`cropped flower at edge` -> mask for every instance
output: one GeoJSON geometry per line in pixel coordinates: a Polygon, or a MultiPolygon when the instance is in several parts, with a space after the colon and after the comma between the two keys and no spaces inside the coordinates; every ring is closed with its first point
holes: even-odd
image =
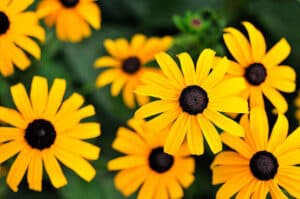
{"type": "Polygon", "coordinates": [[[213,174],[213,184],[217,184],[224,183],[217,192],[216,199],[229,199],[237,193],[235,199],[256,198],[263,199],[267,198],[267,194],[270,193],[271,197],[275,199],[279,198],[282,199],[288,198],[281,189],[282,188],[291,195],[297,198],[300,198],[300,167],[296,166],[300,164],[300,146],[299,142],[300,138],[300,128],[298,128],[288,136],[288,119],[280,113],[269,137],[269,126],[266,112],[261,108],[253,108],[250,112],[250,119],[248,119],[248,113],[241,117],[240,123],[245,130],[245,138],[240,138],[234,137],[227,133],[223,133],[221,136],[224,143],[235,151],[224,151],[217,155],[211,166],[213,174]]]}
{"type": "Polygon", "coordinates": [[[100,135],[100,124],[93,122],[79,123],[83,119],[96,114],[92,105],[81,107],[84,102],[83,97],[76,93],[72,94],[69,98],[62,102],[66,88],[66,82],[62,79],[55,79],[49,93],[47,80],[43,77],[35,76],[32,81],[30,95],[30,99],[25,89],[24,85],[20,83],[11,87],[12,98],[18,110],[17,111],[6,107],[0,107],[0,120],[8,125],[0,127],[0,163],[2,163],[16,154],[19,153],[9,171],[7,178],[7,183],[13,191],[18,191],[18,186],[27,170],[27,179],[30,189],[38,191],[42,191],[43,165],[54,187],[58,188],[67,184],[67,181],[59,164],[58,160],[77,174],[86,181],[90,181],[94,178],[96,171],[87,160],[98,160],[100,149],[98,147],[83,141],[82,140],[96,137],[100,135]]]}
{"type": "Polygon", "coordinates": [[[114,41],[110,39],[105,40],[104,45],[110,56],[102,56],[95,61],[95,68],[101,68],[110,67],[99,75],[96,81],[96,86],[101,87],[111,83],[111,95],[116,96],[122,91],[124,103],[130,108],[135,108],[135,97],[138,104],[142,105],[148,102],[150,98],[143,96],[134,94],[133,92],[137,86],[141,84],[140,79],[143,74],[147,71],[159,71],[158,69],[151,67],[144,67],[148,62],[153,61],[157,53],[168,50],[172,44],[172,37],[166,36],[161,38],[153,37],[147,38],[141,34],[137,34],[132,37],[130,44],[126,39],[122,38],[117,39],[114,41]]]}
{"type": "Polygon", "coordinates": [[[51,27],[55,25],[56,27],[56,33],[58,38],[63,41],[78,42],[85,38],[89,37],[91,34],[91,30],[89,26],[90,25],[96,30],[100,29],[101,25],[101,14],[99,6],[94,2],[97,0],[42,0],[38,5],[37,13],[40,18],[45,18],[45,22],[47,26],[51,27]]]}
{"type": "Polygon", "coordinates": [[[213,154],[221,151],[222,145],[220,137],[216,128],[213,124],[238,136],[244,136],[244,132],[240,125],[220,112],[248,113],[248,104],[246,100],[236,96],[240,92],[246,87],[244,79],[240,77],[228,79],[223,79],[228,67],[228,60],[224,57],[217,65],[213,67],[215,56],[215,51],[206,48],[200,55],[195,68],[193,61],[188,53],[182,53],[178,55],[183,74],[182,74],[175,61],[166,53],[161,53],[155,56],[164,74],[149,73],[144,75],[142,79],[143,85],[138,87],[135,91],[139,94],[147,96],[151,96],[159,99],[153,102],[146,104],[136,111],[135,116],[138,118],[147,118],[151,116],[156,116],[147,122],[145,128],[149,127],[153,128],[158,132],[162,129],[171,124],[171,128],[164,146],[164,152],[171,154],[175,154],[186,137],[189,148],[192,154],[200,155],[204,153],[203,134],[213,154]]]}
{"type": "Polygon", "coordinates": [[[300,90],[298,90],[298,93],[294,101],[295,111],[295,118],[297,121],[299,125],[300,123],[300,90]]]}
{"type": "Polygon", "coordinates": [[[1,56],[0,63],[0,73],[4,76],[8,76],[14,74],[14,65],[21,70],[25,70],[29,67],[31,62],[30,60],[24,51],[25,51],[37,59],[40,59],[41,53],[40,47],[36,43],[32,38],[35,38],[41,41],[45,41],[45,31],[39,24],[38,18],[35,12],[25,11],[33,2],[33,0],[21,0],[23,1],[15,0],[0,0],[0,22],[1,20],[0,29],[0,52],[1,56]]]}
{"type": "Polygon", "coordinates": [[[159,199],[182,198],[184,194],[182,188],[182,187],[187,188],[194,182],[195,160],[191,157],[186,144],[181,146],[178,152],[173,156],[163,152],[163,146],[166,136],[167,130],[164,130],[158,133],[143,130],[143,120],[132,119],[128,122],[132,130],[122,127],[118,128],[117,136],[113,143],[113,148],[116,150],[125,154],[125,156],[119,157],[108,162],[108,170],[120,170],[115,177],[115,187],[126,196],[128,196],[135,192],[141,186],[137,198],[140,199],[159,199]]]}
{"type": "Polygon", "coordinates": [[[290,53],[291,49],[287,41],[283,38],[277,43],[266,53],[266,42],[261,32],[249,22],[243,22],[249,36],[249,42],[247,39],[241,32],[234,28],[230,27],[225,29],[225,32],[223,36],[226,46],[236,61],[237,62],[231,62],[228,72],[228,74],[235,77],[244,77],[247,83],[247,89],[240,94],[248,100],[249,98],[250,108],[257,106],[264,107],[263,95],[272,103],[277,110],[277,112],[285,113],[288,109],[288,105],[284,97],[280,93],[279,91],[290,93],[294,92],[296,87],[295,81],[296,79],[296,72],[292,67],[285,65],[280,65],[280,63],[286,59],[290,53]]]}

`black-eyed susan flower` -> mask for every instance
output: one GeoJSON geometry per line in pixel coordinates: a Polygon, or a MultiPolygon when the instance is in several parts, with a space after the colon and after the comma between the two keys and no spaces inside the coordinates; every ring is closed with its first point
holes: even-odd
{"type": "Polygon", "coordinates": [[[1,0],[0,3],[0,55],[1,53],[0,62],[0,73],[4,76],[8,76],[13,74],[14,70],[14,65],[21,70],[27,69],[30,65],[31,61],[23,50],[27,52],[37,59],[41,59],[40,58],[41,53],[40,48],[32,38],[35,38],[44,41],[45,39],[45,33],[43,28],[39,24],[37,15],[33,12],[25,11],[33,2],[33,0],[1,0]]]}
{"type": "Polygon", "coordinates": [[[182,187],[186,188],[190,186],[194,180],[195,161],[191,156],[186,145],[181,146],[178,152],[174,155],[170,155],[163,152],[163,146],[167,131],[165,130],[158,133],[155,133],[147,131],[142,128],[144,120],[130,119],[129,124],[132,130],[122,127],[118,128],[117,136],[113,144],[114,149],[125,154],[125,156],[119,157],[108,162],[108,170],[120,170],[114,179],[116,188],[126,196],[129,196],[141,187],[138,194],[138,199],[150,199],[154,198],[159,199],[178,198],[182,198],[184,194],[182,187]]]}
{"type": "Polygon", "coordinates": [[[285,60],[290,53],[291,49],[287,41],[283,38],[277,43],[266,53],[266,42],[261,32],[249,22],[243,22],[249,36],[249,42],[247,39],[240,31],[232,27],[226,28],[223,36],[226,46],[236,61],[237,62],[231,62],[228,73],[233,76],[239,76],[245,78],[247,84],[247,88],[241,94],[244,98],[249,99],[250,107],[259,106],[264,107],[263,94],[274,106],[278,112],[284,113],[288,110],[288,105],[286,101],[279,91],[290,93],[295,91],[295,85],[296,73],[292,67],[285,65],[280,65],[281,62],[285,60]]]}
{"type": "Polygon", "coordinates": [[[256,107],[250,110],[250,120],[247,113],[241,118],[240,123],[245,130],[245,138],[234,137],[227,133],[223,133],[221,136],[224,143],[235,151],[224,151],[217,155],[211,166],[213,174],[213,184],[217,184],[224,183],[217,192],[216,199],[228,199],[236,194],[235,198],[239,199],[252,198],[265,199],[268,193],[275,199],[281,199],[288,198],[285,194],[282,188],[291,195],[297,198],[300,198],[300,168],[296,166],[300,164],[299,154],[300,152],[300,146],[299,142],[300,136],[300,128],[297,129],[287,137],[288,131],[288,119],[280,113],[269,137],[269,126],[267,117],[264,109],[256,107]]]}
{"type": "Polygon", "coordinates": [[[97,68],[110,67],[99,75],[96,81],[96,86],[101,87],[106,85],[112,83],[111,89],[111,93],[113,96],[117,96],[123,88],[123,92],[122,93],[125,104],[130,108],[134,108],[135,104],[135,97],[139,105],[143,105],[149,101],[148,97],[143,96],[139,95],[135,95],[133,92],[137,86],[141,84],[140,79],[143,74],[147,71],[154,71],[158,69],[150,67],[145,67],[145,64],[153,60],[156,54],[162,51],[166,51],[170,47],[172,43],[172,38],[168,36],[162,37],[164,38],[151,37],[147,39],[143,34],[137,34],[132,37],[130,44],[126,39],[122,38],[117,39],[114,41],[110,39],[105,40],[104,45],[110,56],[103,56],[99,58],[95,61],[95,67],[97,68]]]}
{"type": "Polygon", "coordinates": [[[41,0],[38,6],[37,12],[40,18],[45,18],[45,23],[50,27],[55,25],[56,29],[56,34],[59,39],[63,41],[78,42],[85,38],[89,37],[91,34],[91,30],[90,26],[97,30],[100,29],[101,23],[101,15],[99,6],[94,2],[97,0],[41,0]]]}
{"type": "Polygon", "coordinates": [[[62,102],[66,87],[66,82],[62,79],[55,79],[53,84],[48,94],[48,86],[47,81],[44,77],[34,76],[31,86],[30,97],[29,99],[24,86],[20,83],[11,87],[11,91],[14,102],[18,110],[17,111],[6,107],[0,107],[0,120],[9,125],[0,127],[0,164],[16,154],[18,154],[7,175],[7,185],[14,191],[18,191],[18,186],[27,170],[27,179],[30,189],[38,191],[42,190],[43,165],[54,187],[58,188],[68,184],[58,161],[71,169],[86,181],[91,181],[95,175],[96,171],[87,160],[94,160],[98,159],[100,149],[98,147],[81,140],[95,137],[100,135],[100,124],[93,122],[80,123],[81,120],[95,114],[93,105],[81,107],[84,102],[83,97],[76,93],[72,94],[69,98],[62,102]]]}
{"type": "Polygon", "coordinates": [[[195,69],[193,61],[188,53],[182,53],[178,55],[182,70],[182,73],[173,59],[167,53],[161,53],[155,56],[164,74],[147,73],[142,79],[143,85],[137,88],[136,92],[141,95],[152,96],[159,99],[145,105],[136,111],[135,116],[139,118],[146,118],[152,116],[156,116],[147,122],[147,126],[154,127],[157,131],[171,124],[172,125],[164,146],[165,153],[175,154],[186,137],[190,152],[197,155],[203,154],[204,150],[203,145],[203,134],[213,153],[219,152],[222,148],[221,140],[215,125],[222,129],[227,130],[237,136],[244,136],[243,128],[237,123],[219,112],[227,112],[244,113],[248,112],[248,105],[246,100],[234,95],[242,91],[246,87],[244,79],[240,77],[228,79],[223,79],[229,65],[227,58],[225,57],[213,67],[215,56],[215,52],[209,49],[206,49],[200,54],[195,69]]]}

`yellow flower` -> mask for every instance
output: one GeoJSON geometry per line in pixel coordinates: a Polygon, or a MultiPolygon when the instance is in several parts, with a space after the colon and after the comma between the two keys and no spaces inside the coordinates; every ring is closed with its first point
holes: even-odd
{"type": "Polygon", "coordinates": [[[288,105],[286,101],[279,91],[290,93],[295,91],[295,85],[296,73],[292,67],[285,65],[278,65],[287,58],[291,50],[290,46],[286,40],[282,39],[267,52],[266,51],[266,42],[261,32],[248,22],[243,22],[244,25],[249,35],[249,42],[247,39],[241,32],[234,28],[230,27],[225,29],[225,32],[223,36],[226,46],[236,61],[237,62],[231,62],[228,72],[230,76],[237,76],[244,77],[247,82],[247,88],[243,91],[241,95],[248,99],[250,104],[250,108],[257,106],[264,107],[263,94],[270,101],[279,112],[284,113],[288,110],[288,105]]]}
{"type": "Polygon", "coordinates": [[[95,2],[97,0],[41,0],[38,6],[37,12],[40,18],[45,18],[45,23],[50,27],[56,25],[56,33],[58,38],[63,41],[78,42],[85,38],[89,37],[91,34],[91,30],[89,26],[90,25],[97,30],[100,29],[101,17],[100,9],[95,2]]]}
{"type": "Polygon", "coordinates": [[[280,113],[269,137],[269,127],[266,112],[261,108],[253,108],[250,112],[250,120],[247,113],[241,119],[240,123],[245,130],[245,139],[234,137],[227,133],[221,135],[223,142],[235,151],[224,151],[217,155],[211,166],[213,174],[213,184],[217,184],[224,183],[218,191],[216,199],[229,199],[237,193],[235,198],[239,199],[252,198],[257,198],[264,199],[269,192],[272,198],[279,198],[281,199],[288,198],[280,188],[281,187],[294,197],[299,198],[300,196],[300,168],[296,166],[300,164],[299,154],[300,152],[300,128],[297,129],[287,137],[288,131],[288,119],[280,113]]]}
{"type": "Polygon", "coordinates": [[[115,177],[115,185],[125,196],[129,196],[137,190],[141,186],[137,199],[150,199],[155,198],[159,199],[178,198],[182,198],[184,193],[183,192],[182,187],[186,188],[190,186],[194,180],[195,161],[190,155],[187,146],[183,145],[175,155],[169,155],[163,152],[163,146],[167,131],[165,130],[158,133],[154,133],[151,131],[144,131],[142,127],[143,120],[132,119],[128,122],[133,131],[123,127],[118,128],[117,137],[113,143],[113,148],[118,151],[126,154],[125,156],[116,158],[108,162],[108,170],[120,170],[115,177]]]}
{"type": "Polygon", "coordinates": [[[11,87],[12,97],[18,111],[4,107],[0,107],[0,120],[8,124],[10,126],[0,127],[0,164],[18,153],[17,157],[9,171],[7,178],[7,183],[13,191],[18,191],[18,186],[24,175],[27,169],[27,179],[30,189],[38,191],[42,190],[43,165],[54,187],[58,188],[67,184],[67,181],[57,160],[64,164],[86,181],[91,181],[95,175],[96,171],[87,160],[94,160],[98,159],[100,149],[96,146],[82,141],[82,139],[86,139],[93,138],[100,135],[100,124],[92,122],[80,123],[81,120],[95,114],[94,107],[90,105],[80,108],[84,102],[83,97],[75,93],[62,103],[66,87],[66,82],[62,79],[55,79],[48,95],[48,86],[47,81],[44,77],[34,76],[31,86],[30,99],[27,94],[24,85],[20,83],[11,87]]]}
{"type": "Polygon", "coordinates": [[[141,118],[146,118],[152,116],[157,116],[148,121],[146,126],[153,127],[158,131],[163,128],[171,124],[172,125],[164,146],[165,153],[175,154],[186,136],[189,149],[192,154],[201,155],[204,151],[202,133],[213,153],[219,152],[222,148],[221,140],[217,130],[213,124],[238,136],[243,136],[244,132],[240,125],[219,112],[225,112],[244,113],[248,112],[248,106],[247,101],[239,97],[233,96],[244,90],[246,85],[244,79],[240,77],[228,79],[224,79],[224,76],[227,71],[229,62],[225,57],[213,68],[213,64],[215,57],[215,52],[209,49],[205,49],[199,56],[195,69],[194,64],[188,53],[182,53],[178,55],[183,74],[182,74],[175,61],[166,53],[161,53],[155,56],[164,74],[147,73],[142,79],[143,85],[137,88],[136,92],[141,95],[152,96],[160,99],[147,104],[138,109],[134,116],[141,118]]]}
{"type": "MultiPolygon", "coordinates": [[[[96,86],[101,87],[106,85],[112,82],[111,90],[111,94],[116,97],[120,92],[123,87],[124,89],[122,93],[125,104],[130,108],[135,108],[135,97],[133,92],[137,86],[141,84],[140,79],[143,74],[147,71],[156,71],[157,69],[149,67],[145,67],[144,65],[149,62],[152,61],[157,53],[167,50],[172,44],[172,38],[168,36],[162,37],[164,38],[150,37],[148,40],[144,35],[138,34],[133,36],[130,44],[126,39],[122,38],[117,39],[114,41],[110,39],[105,40],[104,45],[110,56],[103,56],[99,58],[95,61],[95,65],[97,68],[110,67],[99,75],[96,81],[96,86]]],[[[148,97],[136,95],[137,102],[139,105],[143,105],[149,101],[148,97]]]]}
{"type": "Polygon", "coordinates": [[[294,102],[294,104],[296,108],[295,113],[295,117],[299,124],[300,120],[300,91],[298,91],[298,94],[294,102]]]}
{"type": "Polygon", "coordinates": [[[36,43],[31,37],[44,41],[45,39],[45,33],[43,28],[39,25],[38,18],[34,12],[25,12],[24,10],[30,6],[33,2],[33,0],[0,0],[0,52],[1,56],[0,63],[0,71],[3,76],[8,76],[14,74],[14,65],[21,70],[27,69],[30,65],[30,60],[23,51],[24,50],[28,53],[35,57],[36,59],[40,59],[41,54],[40,47],[36,43]]]}

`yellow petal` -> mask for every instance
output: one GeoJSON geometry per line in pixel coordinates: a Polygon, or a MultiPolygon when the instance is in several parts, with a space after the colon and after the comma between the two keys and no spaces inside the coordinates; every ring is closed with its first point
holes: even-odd
{"type": "Polygon", "coordinates": [[[184,193],[183,192],[183,191],[178,181],[173,178],[174,179],[170,178],[172,179],[168,179],[168,180],[165,184],[170,195],[170,198],[182,198],[184,193]]]}
{"type": "MultiPolygon", "coordinates": [[[[233,39],[235,44],[241,51],[239,52],[243,59],[244,60],[249,63],[250,62],[252,57],[251,56],[251,49],[248,41],[246,37],[238,30],[234,28],[228,27],[229,28],[225,28],[224,32],[231,35],[233,39]]],[[[236,56],[232,53],[235,51],[233,51],[228,47],[233,56],[235,57],[236,56]]],[[[227,43],[226,44],[227,46],[227,43]]]]}
{"type": "Polygon", "coordinates": [[[238,165],[242,165],[246,166],[249,165],[249,159],[246,158],[242,156],[235,152],[231,151],[225,151],[220,153],[215,157],[215,158],[211,166],[211,167],[219,165],[233,165],[237,166],[238,165]]]}
{"type": "Polygon", "coordinates": [[[187,86],[195,83],[195,67],[193,61],[191,57],[188,53],[184,52],[185,53],[180,53],[178,56],[182,70],[184,79],[185,81],[185,85],[187,86]]]}
{"type": "Polygon", "coordinates": [[[211,122],[204,117],[204,116],[200,114],[200,115],[197,116],[198,121],[203,133],[205,139],[209,146],[211,150],[214,154],[217,153],[222,150],[222,144],[221,139],[218,133],[218,132],[211,122]]]}
{"type": "Polygon", "coordinates": [[[143,47],[145,43],[146,39],[146,37],[142,34],[136,34],[132,37],[131,42],[130,49],[132,54],[133,54],[140,51],[143,47]]]}
{"type": "Polygon", "coordinates": [[[248,111],[248,103],[245,99],[238,97],[226,97],[226,98],[214,100],[211,102],[209,102],[209,108],[215,111],[221,112],[238,113],[247,113],[248,111]]]}
{"type": "Polygon", "coordinates": [[[189,115],[183,113],[179,115],[179,116],[174,123],[171,128],[169,133],[168,134],[166,141],[164,145],[164,152],[169,154],[174,155],[179,149],[185,137],[188,126],[187,123],[189,115]]]}
{"type": "Polygon", "coordinates": [[[15,192],[19,191],[18,190],[18,186],[26,172],[28,165],[33,155],[32,150],[30,147],[25,147],[20,153],[14,162],[11,168],[10,169],[6,180],[9,187],[15,192]]]}
{"type": "Polygon", "coordinates": [[[266,149],[269,151],[272,151],[279,145],[284,141],[288,133],[288,130],[289,126],[287,118],[284,115],[280,114],[279,114],[276,122],[272,130],[268,144],[266,149]]]}
{"type": "Polygon", "coordinates": [[[147,167],[139,167],[135,168],[123,170],[117,173],[117,174],[115,177],[114,181],[116,188],[122,192],[125,196],[128,196],[135,192],[142,184],[145,180],[148,173],[148,170],[145,168],[147,167]]]}
{"type": "Polygon", "coordinates": [[[219,61],[207,78],[206,77],[205,81],[204,81],[202,86],[205,88],[212,88],[217,85],[220,81],[224,79],[224,76],[227,71],[228,71],[229,63],[226,57],[225,57],[220,61],[219,61]]]}
{"type": "Polygon", "coordinates": [[[205,116],[217,126],[227,132],[233,135],[238,136],[244,136],[244,130],[238,123],[231,119],[220,113],[209,109],[205,109],[204,114],[205,116]]]}
{"type": "Polygon", "coordinates": [[[247,30],[249,36],[251,47],[252,58],[254,62],[260,62],[261,58],[265,55],[266,51],[266,43],[263,35],[254,25],[249,22],[243,22],[243,24],[247,30]]]}
{"type": "Polygon", "coordinates": [[[77,139],[71,138],[66,137],[68,136],[57,136],[55,141],[55,145],[57,148],[58,146],[60,150],[64,150],[80,156],[86,159],[91,160],[97,160],[99,157],[100,152],[100,148],[87,142],[82,141],[77,139]]]}
{"type": "Polygon", "coordinates": [[[224,97],[236,95],[240,93],[244,90],[247,89],[246,83],[244,78],[240,77],[235,77],[227,79],[226,79],[222,81],[212,89],[210,90],[209,95],[210,95],[214,98],[219,98],[223,99],[224,97]],[[229,88],[231,89],[228,89],[229,88]]]}
{"type": "Polygon", "coordinates": [[[169,81],[176,85],[176,84],[182,87],[184,86],[184,82],[182,74],[179,69],[177,64],[176,63],[167,53],[162,52],[156,55],[156,60],[158,63],[164,74],[168,79],[168,81],[169,81]]]}
{"type": "Polygon", "coordinates": [[[288,198],[279,187],[275,181],[273,180],[272,180],[268,182],[270,191],[270,194],[272,198],[275,198],[288,199],[288,198]]]}
{"type": "Polygon", "coordinates": [[[106,85],[116,80],[117,77],[120,77],[121,71],[118,69],[109,69],[103,72],[97,77],[96,81],[96,85],[97,87],[101,87],[106,85]]]}
{"type": "Polygon", "coordinates": [[[97,59],[96,60],[94,64],[94,65],[96,68],[109,67],[120,67],[121,65],[120,61],[117,61],[119,60],[112,58],[114,57],[107,56],[103,56],[97,59]]]}
{"type": "Polygon", "coordinates": [[[66,90],[66,81],[63,79],[55,79],[53,84],[50,90],[47,103],[44,114],[46,118],[47,117],[54,116],[60,106],[64,96],[64,94],[66,90]]]}
{"type": "Polygon", "coordinates": [[[267,68],[270,67],[275,66],[279,64],[287,58],[291,51],[291,48],[289,44],[286,39],[283,38],[272,47],[263,58],[262,61],[262,62],[267,68]]]}
{"type": "Polygon", "coordinates": [[[117,96],[120,92],[122,88],[123,88],[126,83],[128,79],[126,76],[120,76],[112,83],[111,88],[111,92],[112,96],[117,96]]]}
{"type": "Polygon", "coordinates": [[[43,174],[42,176],[43,171],[42,158],[41,152],[38,150],[33,150],[32,158],[31,159],[28,166],[27,178],[28,180],[29,188],[36,191],[42,191],[42,180],[43,174]]]}
{"type": "Polygon", "coordinates": [[[135,113],[135,117],[140,118],[146,118],[150,116],[156,115],[157,114],[168,111],[172,109],[174,110],[175,109],[178,107],[178,104],[173,101],[161,100],[157,100],[152,102],[151,102],[145,105],[138,109],[135,113]]]}
{"type": "Polygon", "coordinates": [[[11,127],[0,127],[0,142],[6,142],[11,140],[22,139],[23,136],[24,138],[24,130],[22,129],[11,127]]]}
{"type": "Polygon", "coordinates": [[[137,167],[148,164],[148,162],[147,157],[146,157],[139,155],[129,155],[127,156],[119,157],[109,161],[108,165],[108,169],[111,170],[117,170],[126,169],[130,168],[137,167]]]}
{"type": "Polygon", "coordinates": [[[187,132],[187,141],[189,149],[191,153],[191,154],[200,155],[204,153],[204,147],[203,138],[202,134],[201,129],[197,120],[196,117],[189,117],[189,125],[187,122],[188,127],[187,132]]]}
{"type": "Polygon", "coordinates": [[[42,151],[42,156],[44,164],[45,169],[50,179],[52,184],[55,188],[59,188],[66,185],[67,183],[67,181],[60,166],[58,162],[54,156],[51,150],[47,149],[46,149],[42,151]]]}
{"type": "Polygon", "coordinates": [[[90,25],[96,29],[100,29],[100,8],[93,2],[89,2],[91,3],[82,3],[77,6],[76,7],[76,8],[79,13],[90,25]]]}
{"type": "Polygon", "coordinates": [[[0,119],[1,121],[20,128],[23,129],[25,129],[27,126],[27,122],[25,121],[23,116],[18,112],[12,109],[1,107],[0,108],[0,119]]]}
{"type": "Polygon", "coordinates": [[[5,161],[13,156],[24,148],[25,144],[25,143],[19,140],[16,140],[0,145],[0,151],[2,155],[1,155],[0,159],[0,163],[4,162],[5,161]]]}
{"type": "Polygon", "coordinates": [[[98,136],[100,136],[101,132],[101,127],[99,123],[91,122],[87,122],[85,123],[81,123],[76,126],[73,128],[65,132],[64,133],[69,136],[72,137],[79,139],[87,139],[94,138],[98,136]]]}
{"type": "Polygon", "coordinates": [[[19,36],[14,37],[14,41],[16,45],[17,45],[23,49],[25,50],[32,55],[37,59],[40,59],[41,53],[40,47],[36,44],[36,42],[29,38],[23,35],[19,35],[19,36]]]}
{"type": "Polygon", "coordinates": [[[263,92],[263,93],[266,97],[273,105],[278,111],[280,113],[285,113],[287,111],[288,107],[288,105],[285,99],[280,93],[280,92],[273,88],[269,86],[264,85],[262,88],[263,92]]]}
{"type": "Polygon", "coordinates": [[[249,183],[251,181],[252,177],[249,172],[247,172],[239,173],[235,175],[230,179],[223,185],[221,187],[218,191],[216,195],[216,199],[225,199],[230,198],[243,187],[249,183]]]}
{"type": "Polygon", "coordinates": [[[153,197],[156,191],[156,187],[160,179],[159,180],[159,175],[152,175],[148,176],[141,188],[138,194],[137,199],[153,199],[153,197]]]}
{"type": "Polygon", "coordinates": [[[291,133],[283,142],[283,143],[275,148],[274,153],[278,155],[278,156],[284,153],[300,147],[300,143],[298,142],[297,142],[300,138],[300,127],[299,127],[291,133]]]}
{"type": "Polygon", "coordinates": [[[9,9],[15,12],[20,12],[24,10],[30,6],[34,1],[35,0],[22,0],[21,2],[13,0],[14,1],[11,1],[9,5],[9,9]]]}
{"type": "Polygon", "coordinates": [[[24,85],[19,83],[20,84],[15,85],[11,87],[11,91],[14,102],[19,111],[20,111],[25,119],[31,121],[31,120],[33,117],[33,110],[32,110],[30,101],[25,88],[24,85]]]}
{"type": "Polygon", "coordinates": [[[64,164],[67,167],[74,171],[75,173],[88,182],[89,182],[95,177],[96,173],[95,169],[92,167],[90,163],[81,157],[77,155],[75,155],[66,151],[57,150],[57,148],[54,152],[54,153],[58,160],[64,164]]]}
{"type": "Polygon", "coordinates": [[[250,159],[253,155],[254,152],[248,144],[244,142],[241,138],[231,135],[228,133],[222,133],[221,136],[223,142],[227,145],[234,150],[238,152],[243,156],[246,158],[250,159]]]}
{"type": "Polygon", "coordinates": [[[146,153],[148,149],[147,146],[141,136],[138,134],[126,128],[122,127],[121,126],[118,130],[116,139],[114,141],[112,144],[112,147],[118,151],[127,154],[144,154],[146,153]]]}
{"type": "Polygon", "coordinates": [[[41,117],[45,109],[48,99],[48,86],[47,79],[44,78],[39,76],[35,76],[32,81],[31,88],[30,97],[32,105],[32,108],[35,115],[35,117],[41,117]]]}
{"type": "Polygon", "coordinates": [[[260,108],[253,108],[250,112],[250,132],[252,133],[252,137],[256,139],[254,139],[255,145],[257,150],[265,150],[267,146],[268,137],[269,133],[269,125],[267,117],[267,115],[264,109],[260,108]]]}
{"type": "Polygon", "coordinates": [[[244,57],[242,48],[234,36],[235,35],[233,35],[229,33],[224,33],[223,36],[224,41],[228,50],[229,50],[231,54],[237,61],[241,66],[248,66],[249,62],[248,61],[250,60],[248,60],[244,57]]]}
{"type": "Polygon", "coordinates": [[[30,61],[28,57],[26,55],[20,48],[13,45],[9,47],[9,49],[14,56],[12,56],[12,60],[13,62],[19,69],[23,70],[27,69],[30,65],[30,61]]]}
{"type": "Polygon", "coordinates": [[[214,61],[215,51],[214,51],[210,49],[204,49],[199,56],[197,61],[196,68],[196,79],[199,80],[200,85],[207,77],[212,67],[213,61],[214,61]]]}

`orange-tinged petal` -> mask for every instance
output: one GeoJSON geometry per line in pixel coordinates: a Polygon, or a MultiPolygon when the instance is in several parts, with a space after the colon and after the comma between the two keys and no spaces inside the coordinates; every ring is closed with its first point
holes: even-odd
{"type": "Polygon", "coordinates": [[[103,56],[97,59],[96,60],[94,64],[94,65],[96,68],[111,67],[119,67],[121,66],[121,62],[118,60],[112,57],[108,56],[103,56]]]}
{"type": "Polygon", "coordinates": [[[154,194],[155,196],[156,186],[157,186],[160,179],[159,180],[159,175],[150,175],[152,176],[148,176],[141,188],[138,194],[137,199],[153,199],[154,194]]]}
{"type": "Polygon", "coordinates": [[[93,2],[89,3],[79,3],[77,7],[76,5],[76,8],[78,12],[90,25],[96,29],[100,29],[100,18],[101,20],[100,12],[100,8],[93,2]]]}
{"type": "Polygon", "coordinates": [[[111,170],[118,170],[132,168],[147,165],[148,162],[147,157],[140,155],[129,155],[127,156],[119,157],[109,161],[108,165],[108,169],[111,170]]]}

